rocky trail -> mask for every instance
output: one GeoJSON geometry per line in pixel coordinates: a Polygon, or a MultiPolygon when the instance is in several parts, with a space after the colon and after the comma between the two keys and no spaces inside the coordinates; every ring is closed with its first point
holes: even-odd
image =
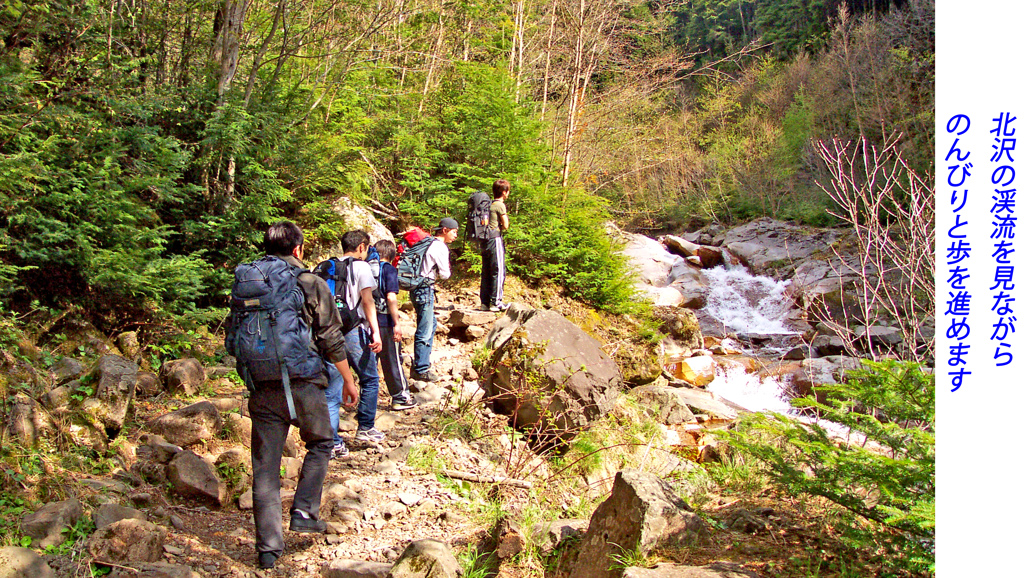
{"type": "MultiPolygon", "coordinates": [[[[64,349],[90,353],[80,361],[65,351],[44,377],[5,357],[8,375],[18,370],[48,392],[40,398],[17,395],[6,431],[27,446],[51,438],[66,456],[27,455],[6,476],[39,495],[43,508],[6,510],[21,517],[17,532],[37,550],[0,548],[0,578],[23,575],[81,577],[106,567],[112,576],[160,578],[427,576],[541,576],[579,578],[682,576],[713,578],[764,576],[845,575],[834,563],[840,546],[824,502],[788,499],[760,486],[749,468],[731,461],[714,435],[745,410],[707,390],[716,383],[785,383],[790,393],[807,393],[815,384],[833,382],[856,363],[835,340],[812,339],[812,327],[794,312],[785,313],[798,331],[772,336],[713,326],[692,310],[672,303],[654,310],[663,335],[653,348],[629,317],[601,315],[551,292],[513,284],[507,291],[519,304],[503,314],[475,310],[475,287],[457,286],[438,292],[439,327],[432,358],[440,383],[411,382],[418,407],[394,412],[382,383],[376,426],[388,435],[380,444],[356,442],[353,413],[343,414],[341,429],[352,453],[330,462],[321,510],[329,532],[320,536],[286,532],[286,551],[272,571],[255,568],[246,402],[230,358],[216,357],[217,338],[207,336],[206,367],[191,356],[165,362],[158,373],[148,373],[133,334],[70,340],[64,349]],[[748,352],[761,342],[785,346],[763,357],[748,352]],[[438,568],[437,573],[402,570],[410,564],[438,568]]],[[[666,251],[653,256],[638,287],[676,301],[714,286],[693,263],[666,251]]],[[[287,516],[304,451],[294,428],[282,462],[283,513],[287,516]]],[[[408,302],[400,325],[408,339],[414,330],[408,302]]]]}

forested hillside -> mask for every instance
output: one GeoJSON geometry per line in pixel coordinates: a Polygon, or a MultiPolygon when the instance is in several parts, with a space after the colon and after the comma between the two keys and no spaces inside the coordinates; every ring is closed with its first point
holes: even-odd
{"type": "Polygon", "coordinates": [[[335,0],[103,0],[32,2],[9,0],[0,12],[0,336],[38,312],[78,309],[105,330],[141,329],[146,340],[221,319],[231,266],[258,253],[257,241],[269,220],[295,218],[318,246],[337,240],[344,226],[329,206],[334,198],[348,195],[377,212],[395,230],[463,213],[466,194],[501,177],[513,182],[512,269],[527,279],[546,279],[598,307],[621,311],[630,307],[631,291],[602,227],[609,218],[636,230],[670,230],[696,222],[741,220],[762,215],[828,224],[827,196],[815,183],[825,171],[812,146],[816,139],[861,139],[876,146],[895,141],[915,170],[930,173],[933,140],[934,2],[927,0],[705,0],[643,1],[335,0]]]}

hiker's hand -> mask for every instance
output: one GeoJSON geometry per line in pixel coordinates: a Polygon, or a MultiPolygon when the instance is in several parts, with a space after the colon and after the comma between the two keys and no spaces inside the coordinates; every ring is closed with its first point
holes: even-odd
{"type": "Polygon", "coordinates": [[[359,398],[359,391],[353,380],[351,378],[344,380],[342,396],[343,405],[348,408],[353,408],[357,405],[359,398]]]}
{"type": "Polygon", "coordinates": [[[393,333],[393,341],[397,342],[401,342],[403,338],[403,334],[400,328],[396,325],[394,328],[393,333]]]}
{"type": "Polygon", "coordinates": [[[382,351],[382,342],[379,331],[372,334],[372,341],[369,346],[371,351],[378,353],[382,351]]]}

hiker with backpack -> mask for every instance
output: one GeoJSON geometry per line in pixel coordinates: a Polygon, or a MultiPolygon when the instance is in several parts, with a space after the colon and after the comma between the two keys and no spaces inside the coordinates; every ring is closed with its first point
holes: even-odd
{"type": "Polygon", "coordinates": [[[390,263],[396,257],[396,244],[392,241],[383,238],[374,245],[379,257],[379,277],[378,286],[384,298],[385,307],[382,312],[378,307],[378,324],[381,332],[382,350],[379,356],[385,383],[391,397],[391,408],[395,411],[403,411],[414,407],[418,404],[411,395],[401,362],[401,343],[403,335],[398,323],[399,315],[397,295],[400,289],[398,270],[390,263]]]}
{"type": "Polygon", "coordinates": [[[431,382],[438,382],[438,376],[430,370],[430,359],[437,322],[434,312],[435,295],[434,285],[437,281],[448,279],[451,275],[448,245],[457,238],[459,223],[454,219],[446,217],[440,220],[438,227],[434,231],[434,235],[420,240],[403,251],[398,268],[399,283],[402,288],[408,290],[417,315],[417,326],[414,338],[413,359],[410,377],[415,380],[431,382]]]}
{"type": "Polygon", "coordinates": [[[485,193],[479,192],[470,197],[469,209],[475,223],[474,236],[478,240],[482,261],[481,282],[480,293],[481,309],[499,313],[509,306],[503,302],[503,287],[505,279],[505,247],[502,233],[510,227],[505,203],[510,191],[510,184],[507,180],[499,179],[492,184],[492,199],[487,199],[485,193]]]}
{"type": "MultiPolygon", "coordinates": [[[[343,257],[330,259],[319,263],[313,272],[334,282],[335,301],[339,310],[358,317],[358,324],[345,335],[346,350],[348,361],[359,382],[359,400],[356,410],[357,431],[355,435],[355,441],[375,443],[383,441],[385,435],[375,428],[379,379],[376,354],[382,350],[381,336],[377,320],[377,310],[374,294],[377,290],[377,285],[369,265],[365,261],[370,244],[370,237],[364,230],[348,231],[342,237],[343,257]]],[[[326,392],[327,403],[333,435],[332,458],[339,458],[348,455],[348,447],[338,433],[342,401],[343,377],[328,366],[329,385],[326,392]]]]}
{"type": "Polygon", "coordinates": [[[267,256],[255,262],[241,264],[236,268],[225,342],[228,353],[236,357],[236,368],[250,392],[248,407],[252,423],[251,433],[252,485],[257,557],[259,568],[273,568],[284,549],[281,513],[280,478],[281,457],[290,425],[296,425],[307,450],[295,491],[289,526],[290,531],[323,533],[327,525],[318,518],[323,484],[327,471],[333,434],[324,392],[328,384],[324,369],[324,360],[342,378],[342,394],[347,405],[354,405],[359,394],[349,370],[344,337],[347,328],[335,307],[333,295],[324,280],[310,273],[302,264],[304,241],[302,230],[292,222],[282,221],[271,225],[263,237],[267,256]]]}

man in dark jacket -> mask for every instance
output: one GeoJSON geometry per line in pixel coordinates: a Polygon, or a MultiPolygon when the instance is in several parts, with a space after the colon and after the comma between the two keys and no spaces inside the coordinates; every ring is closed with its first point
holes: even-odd
{"type": "MultiPolygon", "coordinates": [[[[290,378],[290,401],[282,380],[254,382],[248,406],[252,422],[253,503],[258,563],[261,568],[272,568],[284,549],[281,515],[280,468],[284,445],[290,425],[297,425],[307,450],[296,489],[291,514],[290,531],[323,533],[326,524],[318,519],[323,484],[327,471],[333,438],[324,391],[328,382],[320,361],[320,370],[311,378],[290,378]],[[290,402],[294,409],[295,420],[290,419],[290,402]]],[[[304,297],[301,315],[309,331],[308,358],[300,363],[315,363],[313,357],[321,357],[336,367],[344,378],[344,402],[353,407],[360,396],[347,363],[346,347],[342,322],[327,284],[323,279],[305,270],[302,263],[304,234],[295,223],[283,221],[272,225],[265,234],[264,247],[267,254],[283,260],[298,274],[297,283],[304,297]]],[[[236,326],[236,316],[229,317],[226,341],[229,353],[234,354],[235,333],[246,329],[236,326]]]]}

